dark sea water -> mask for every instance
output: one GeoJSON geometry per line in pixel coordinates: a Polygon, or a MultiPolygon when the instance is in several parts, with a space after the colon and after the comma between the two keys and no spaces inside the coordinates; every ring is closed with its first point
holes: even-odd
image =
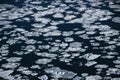
{"type": "Polygon", "coordinates": [[[117,1],[109,0],[23,0],[1,0],[0,3],[0,80],[120,80],[120,2],[116,0],[117,1]]]}

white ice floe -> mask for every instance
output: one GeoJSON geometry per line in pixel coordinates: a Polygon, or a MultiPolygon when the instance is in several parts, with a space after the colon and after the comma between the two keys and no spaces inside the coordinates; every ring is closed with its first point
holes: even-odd
{"type": "Polygon", "coordinates": [[[116,23],[120,23],[120,17],[115,17],[111,20],[116,23]]]}
{"type": "Polygon", "coordinates": [[[94,65],[98,63],[95,61],[89,61],[84,65],[89,67],[94,65]]]}
{"type": "Polygon", "coordinates": [[[112,74],[120,75],[120,69],[116,68],[109,68],[107,72],[107,73],[112,74]]]}
{"type": "Polygon", "coordinates": [[[71,37],[66,37],[65,40],[67,42],[73,42],[75,40],[71,37]]]}
{"type": "Polygon", "coordinates": [[[101,55],[89,53],[88,53],[84,55],[83,54],[83,58],[84,58],[88,60],[92,60],[96,59],[101,56],[101,55]]]}
{"type": "Polygon", "coordinates": [[[18,62],[23,58],[19,57],[10,57],[12,58],[8,58],[7,61],[10,62],[18,62]]]}
{"type": "Polygon", "coordinates": [[[51,58],[54,58],[58,55],[56,54],[44,52],[40,53],[36,53],[37,56],[39,56],[51,58]]]}
{"type": "Polygon", "coordinates": [[[28,75],[32,74],[32,71],[28,70],[24,70],[23,69],[22,74],[28,75]]]}
{"type": "Polygon", "coordinates": [[[55,18],[63,18],[65,16],[61,13],[57,13],[52,16],[55,18]]]}
{"type": "Polygon", "coordinates": [[[48,80],[48,76],[46,75],[45,75],[38,77],[40,80],[48,80]]]}
{"type": "Polygon", "coordinates": [[[0,25],[7,25],[13,22],[9,21],[0,21],[0,25]]]}
{"type": "Polygon", "coordinates": [[[73,35],[73,31],[65,31],[61,34],[64,36],[69,36],[73,35]]]}
{"type": "Polygon", "coordinates": [[[73,15],[67,15],[63,18],[66,20],[71,20],[77,16],[73,15]]]}
{"type": "Polygon", "coordinates": [[[41,23],[36,23],[31,25],[36,28],[41,28],[45,26],[45,24],[41,23]]]}
{"type": "Polygon", "coordinates": [[[93,76],[88,76],[87,75],[86,80],[101,80],[103,78],[101,76],[97,75],[93,76]]]}
{"type": "Polygon", "coordinates": [[[38,22],[42,22],[40,23],[46,24],[50,22],[52,20],[48,18],[45,18],[35,17],[35,21],[38,22]]]}
{"type": "Polygon", "coordinates": [[[37,48],[33,45],[27,45],[25,49],[26,50],[29,52],[31,52],[35,50],[37,48]]]}
{"type": "Polygon", "coordinates": [[[37,64],[46,64],[51,62],[53,60],[51,59],[43,58],[45,59],[39,59],[36,61],[34,62],[37,64]]]}
{"type": "Polygon", "coordinates": [[[15,80],[13,76],[9,75],[11,74],[15,71],[12,70],[3,70],[5,71],[0,71],[0,77],[2,77],[4,79],[11,80],[15,80]]]}
{"type": "Polygon", "coordinates": [[[114,60],[113,63],[116,64],[120,64],[120,60],[114,60]]]}
{"type": "Polygon", "coordinates": [[[98,64],[94,67],[97,68],[108,68],[108,65],[104,64],[98,64]]]}
{"type": "Polygon", "coordinates": [[[58,78],[61,78],[72,79],[76,74],[76,73],[69,71],[60,69],[59,67],[51,67],[53,68],[49,68],[45,69],[45,72],[48,73],[52,74],[52,77],[60,79],[58,78]]]}
{"type": "Polygon", "coordinates": [[[20,63],[5,63],[7,64],[2,64],[2,67],[6,69],[14,69],[20,65],[20,63]]]}

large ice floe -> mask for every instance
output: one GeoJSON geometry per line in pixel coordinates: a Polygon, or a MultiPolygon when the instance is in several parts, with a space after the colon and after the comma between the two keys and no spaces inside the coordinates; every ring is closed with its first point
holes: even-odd
{"type": "Polygon", "coordinates": [[[12,1],[8,0],[1,0],[0,3],[0,80],[120,80],[120,14],[120,9],[119,0],[23,0],[25,1],[19,0],[12,1]]]}

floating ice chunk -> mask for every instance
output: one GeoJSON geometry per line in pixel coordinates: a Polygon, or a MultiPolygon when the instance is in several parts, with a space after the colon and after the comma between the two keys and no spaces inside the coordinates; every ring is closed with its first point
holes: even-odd
{"type": "Polygon", "coordinates": [[[64,70],[62,70],[58,67],[51,67],[53,68],[49,68],[45,69],[45,72],[48,73],[52,74],[54,78],[62,78],[71,79],[77,74],[75,73],[70,71],[64,70]]]}
{"type": "Polygon", "coordinates": [[[69,32],[65,31],[64,31],[62,35],[65,36],[69,36],[73,35],[73,31],[67,31],[69,32]]]}
{"type": "Polygon", "coordinates": [[[64,58],[60,58],[60,61],[67,63],[68,63],[72,60],[70,58],[62,57],[64,58]]]}
{"type": "Polygon", "coordinates": [[[86,80],[101,80],[103,78],[101,76],[97,75],[93,76],[88,76],[87,75],[86,80]]]}
{"type": "Polygon", "coordinates": [[[46,27],[51,30],[55,30],[59,28],[56,26],[48,26],[50,27],[46,27]]]}
{"type": "Polygon", "coordinates": [[[33,65],[32,64],[31,69],[40,69],[42,68],[38,65],[33,65]]]}
{"type": "Polygon", "coordinates": [[[52,48],[48,51],[53,52],[54,52],[60,49],[58,48],[60,47],[50,47],[52,48]]]}
{"type": "Polygon", "coordinates": [[[2,67],[6,69],[14,69],[20,65],[20,63],[5,63],[7,64],[2,64],[2,67]]]}
{"type": "Polygon", "coordinates": [[[65,0],[66,3],[74,3],[78,0],[65,0]]]}
{"type": "Polygon", "coordinates": [[[45,26],[45,24],[41,24],[43,23],[39,24],[41,23],[36,23],[31,25],[36,28],[41,28],[45,26]]]}
{"type": "Polygon", "coordinates": [[[85,33],[87,31],[78,31],[74,33],[76,34],[76,35],[85,33]]]}
{"type": "Polygon", "coordinates": [[[94,65],[98,63],[95,61],[88,61],[85,65],[89,67],[94,65]]]}
{"type": "Polygon", "coordinates": [[[30,52],[34,51],[36,48],[34,45],[30,45],[26,46],[25,50],[29,51],[30,52]]]}
{"type": "Polygon", "coordinates": [[[120,9],[120,5],[116,5],[118,4],[114,5],[109,5],[110,8],[113,8],[120,9]]]}
{"type": "Polygon", "coordinates": [[[82,73],[81,76],[84,77],[88,76],[88,73],[82,73]]]}
{"type": "Polygon", "coordinates": [[[76,48],[77,47],[81,47],[83,45],[79,42],[72,42],[71,44],[70,42],[70,47],[76,48]]]}
{"type": "Polygon", "coordinates": [[[47,75],[42,75],[44,76],[37,77],[41,80],[48,80],[48,79],[47,75]]]}
{"type": "Polygon", "coordinates": [[[27,44],[35,44],[37,41],[33,39],[28,39],[24,42],[27,44]]]}
{"type": "Polygon", "coordinates": [[[120,80],[120,78],[113,78],[110,80],[120,80]]]}
{"type": "Polygon", "coordinates": [[[63,18],[66,20],[71,20],[77,16],[73,15],[67,15],[63,18]]]}
{"type": "Polygon", "coordinates": [[[116,68],[120,68],[120,65],[115,65],[116,68]]]}
{"type": "Polygon", "coordinates": [[[78,76],[77,75],[74,79],[73,77],[73,80],[82,80],[82,78],[78,76]]]}
{"type": "Polygon", "coordinates": [[[2,79],[8,79],[6,80],[10,79],[8,80],[14,80],[14,77],[9,74],[12,74],[13,72],[13,70],[6,70],[4,71],[0,71],[0,77],[4,78],[2,79]]]}
{"type": "Polygon", "coordinates": [[[66,43],[62,42],[60,45],[60,47],[65,48],[68,46],[68,43],[66,43]]]}
{"type": "Polygon", "coordinates": [[[36,53],[37,56],[47,57],[51,58],[55,58],[57,55],[58,54],[54,54],[50,53],[50,54],[46,52],[42,52],[44,53],[36,53]]]}
{"type": "Polygon", "coordinates": [[[55,31],[49,32],[43,35],[46,36],[60,36],[61,34],[61,32],[56,30],[55,31]]]}
{"type": "Polygon", "coordinates": [[[36,64],[46,64],[51,62],[53,60],[51,59],[38,59],[36,62],[35,60],[36,64]]]}
{"type": "Polygon", "coordinates": [[[55,18],[63,18],[65,16],[61,13],[57,13],[52,16],[55,18]]]}
{"type": "Polygon", "coordinates": [[[75,40],[71,37],[66,37],[65,40],[67,42],[71,42],[75,40]]]}
{"type": "Polygon", "coordinates": [[[82,23],[83,21],[83,19],[81,18],[78,18],[74,19],[68,22],[69,23],[82,23]]]}
{"type": "Polygon", "coordinates": [[[11,45],[15,44],[15,43],[18,41],[14,39],[10,39],[6,42],[9,43],[11,45]]]}
{"type": "Polygon", "coordinates": [[[41,49],[49,49],[50,47],[50,45],[41,45],[43,46],[39,45],[38,48],[41,49]]]}
{"type": "Polygon", "coordinates": [[[101,21],[103,21],[113,18],[111,16],[107,16],[103,18],[98,19],[101,21]]]}
{"type": "Polygon", "coordinates": [[[116,56],[111,56],[107,55],[109,56],[102,56],[101,58],[111,59],[115,57],[116,56]]]}
{"type": "Polygon", "coordinates": [[[0,25],[7,25],[13,22],[9,21],[0,21],[0,25]]]}
{"type": "Polygon", "coordinates": [[[17,70],[17,71],[21,71],[28,70],[28,69],[29,68],[20,66],[17,70]]]}
{"type": "Polygon", "coordinates": [[[109,52],[106,54],[111,55],[119,55],[119,53],[115,52],[109,52]]]}
{"type": "Polygon", "coordinates": [[[76,51],[80,51],[82,49],[79,47],[69,47],[65,50],[68,51],[74,51],[72,52],[76,51]]]}
{"type": "Polygon", "coordinates": [[[44,24],[46,24],[50,22],[51,20],[47,18],[42,18],[36,17],[35,20],[36,22],[40,22],[44,24]]]}
{"type": "Polygon", "coordinates": [[[120,23],[120,17],[116,17],[111,20],[116,23],[120,23]]]}
{"type": "Polygon", "coordinates": [[[110,36],[119,35],[119,31],[115,30],[110,30],[108,31],[101,31],[100,34],[104,34],[106,36],[110,36]]]}
{"type": "Polygon", "coordinates": [[[108,65],[102,64],[98,64],[94,67],[97,68],[108,68],[108,65]]]}
{"type": "Polygon", "coordinates": [[[41,4],[43,2],[37,1],[33,1],[29,3],[33,4],[41,4]]]}
{"type": "Polygon", "coordinates": [[[113,63],[116,64],[120,64],[120,60],[114,60],[113,63]]]}
{"type": "Polygon", "coordinates": [[[22,73],[26,75],[28,75],[32,74],[32,71],[28,70],[23,70],[22,73]]]}
{"type": "Polygon", "coordinates": [[[10,57],[12,58],[8,58],[7,61],[10,62],[18,62],[23,58],[19,57],[10,57]]]}
{"type": "Polygon", "coordinates": [[[109,68],[107,72],[111,74],[113,74],[120,75],[120,69],[116,68],[109,68]]]}
{"type": "Polygon", "coordinates": [[[25,32],[25,30],[21,28],[16,28],[15,31],[21,32],[25,32]]]}
{"type": "Polygon", "coordinates": [[[93,31],[87,31],[86,34],[91,35],[95,34],[97,32],[93,31]]]}
{"type": "Polygon", "coordinates": [[[100,46],[100,43],[91,43],[92,46],[100,46]]]}
{"type": "Polygon", "coordinates": [[[88,60],[92,60],[96,59],[102,55],[95,54],[89,53],[84,55],[83,54],[83,58],[87,59],[88,60]]]}

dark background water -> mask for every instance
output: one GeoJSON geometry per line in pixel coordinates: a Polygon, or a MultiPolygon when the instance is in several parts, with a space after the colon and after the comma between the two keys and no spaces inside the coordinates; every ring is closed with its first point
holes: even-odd
{"type": "MultiPolygon", "coordinates": [[[[74,66],[69,66],[64,63],[59,61],[60,60],[55,60],[50,63],[50,64],[54,64],[54,66],[62,68],[68,70],[78,73],[78,75],[81,75],[81,73],[88,73],[92,75],[93,75],[97,74],[95,72],[97,71],[93,68],[95,67],[89,67],[89,68],[85,66],[79,67],[79,64],[77,64],[81,61],[83,64],[87,62],[86,60],[77,58],[74,58],[72,62],[70,62],[74,64],[74,66]]],[[[21,65],[25,66],[29,66],[33,65],[35,60],[38,58],[41,58],[39,57],[38,57],[33,54],[29,54],[29,55],[22,56],[22,58],[21,65]],[[28,63],[29,62],[31,63],[28,63]]],[[[93,50],[90,44],[89,40],[85,40],[81,38],[78,38],[78,37],[74,35],[72,36],[75,40],[76,41],[80,42],[79,41],[84,43],[84,45],[86,45],[90,48],[84,53],[81,54],[85,54],[86,52],[90,52],[99,54],[103,54],[104,56],[104,53],[102,53],[101,49],[93,50]]],[[[83,30],[85,29],[79,26],[83,26],[80,24],[76,24],[76,23],[74,24],[64,24],[56,25],[60,28],[58,29],[62,31],[67,31],[71,30],[75,28],[81,28],[79,29],[83,30]],[[69,27],[69,28],[67,27],[68,25],[69,27]]],[[[17,2],[14,0],[0,0],[0,4],[12,4],[16,6],[21,7],[26,4],[22,3],[25,1],[21,0],[20,0],[17,2]]],[[[112,20],[107,20],[109,21],[102,21],[101,24],[106,24],[110,26],[111,26],[112,29],[115,29],[120,31],[120,25],[117,23],[112,22],[112,20]]],[[[111,62],[116,59],[117,59],[117,55],[116,57],[110,60],[108,59],[102,59],[100,58],[96,60],[98,63],[107,64],[112,67],[113,66],[115,65],[112,63],[111,62]]],[[[33,22],[34,21],[28,22],[20,22],[14,21],[16,22],[12,21],[15,23],[12,23],[18,26],[18,27],[21,26],[30,26],[33,22]]],[[[114,16],[112,17],[120,16],[120,12],[116,12],[111,10],[111,9],[106,6],[105,7],[101,7],[101,9],[104,9],[112,11],[114,14],[114,16]]],[[[18,46],[18,44],[15,45],[10,47],[11,54],[13,52],[11,51],[18,50],[19,50],[19,46],[24,45],[24,43],[22,43],[22,44],[18,46]]],[[[54,42],[55,39],[59,39],[61,40],[65,37],[60,36],[58,37],[53,37],[53,41],[52,39],[51,42],[54,42]]],[[[120,51],[119,51],[120,47],[118,47],[114,50],[112,51],[114,51],[120,52],[120,51]]],[[[41,39],[42,41],[42,38],[46,38],[42,36],[39,37],[35,39],[37,39],[37,40],[41,39]]],[[[100,42],[101,44],[101,46],[105,46],[106,44],[102,42],[100,42]]],[[[29,31],[31,29],[26,28],[28,27],[23,27],[24,29],[29,31]]],[[[9,58],[11,56],[15,56],[17,55],[9,54],[9,58]]],[[[117,77],[115,76],[119,77],[119,75],[112,75],[110,76],[117,77]]],[[[100,75],[104,75],[106,70],[102,72],[104,73],[102,74],[100,75]]],[[[41,5],[47,6],[47,4],[43,4],[41,5]]],[[[43,42],[47,44],[48,43],[47,41],[45,42],[45,41],[43,42]]],[[[50,15],[49,18],[53,19],[50,15]]],[[[82,16],[80,15],[76,16],[78,17],[82,16]]],[[[75,10],[73,9],[71,8],[71,10],[75,10]]],[[[45,67],[47,66],[43,66],[43,68],[45,67]]],[[[5,62],[3,61],[4,62],[0,64],[2,64],[5,62]]],[[[5,42],[1,43],[4,44],[4,43],[5,42]]],[[[119,57],[120,55],[120,54],[118,55],[119,57]]],[[[48,1],[50,0],[45,0],[48,1]]],[[[5,35],[0,35],[3,36],[5,35]]],[[[42,72],[41,75],[43,74],[42,72]]]]}

